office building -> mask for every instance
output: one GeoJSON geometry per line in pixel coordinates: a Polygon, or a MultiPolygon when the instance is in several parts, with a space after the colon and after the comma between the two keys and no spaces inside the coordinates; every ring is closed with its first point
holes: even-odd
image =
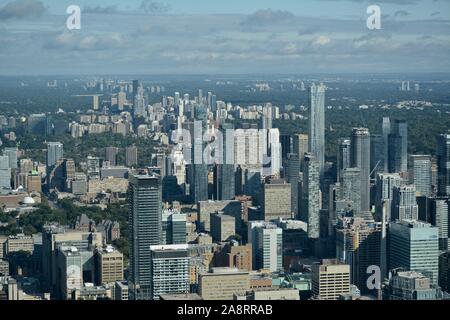
{"type": "Polygon", "coordinates": [[[427,155],[410,155],[409,158],[409,183],[415,185],[416,191],[417,196],[421,196],[432,197],[432,167],[431,156],[427,155]]]}
{"type": "Polygon", "coordinates": [[[199,276],[199,295],[205,300],[233,300],[235,295],[242,295],[250,290],[250,276],[248,271],[243,271],[233,268],[214,268],[209,272],[202,272],[199,276]]]}
{"type": "Polygon", "coordinates": [[[173,210],[164,210],[162,213],[162,223],[161,244],[169,244],[173,245],[180,244],[187,244],[187,218],[186,214],[182,214],[177,211],[173,210]]]}
{"type": "Polygon", "coordinates": [[[150,262],[151,290],[150,294],[152,300],[159,300],[161,295],[172,294],[189,294],[189,264],[188,247],[187,243],[182,245],[160,245],[150,246],[150,262]]]}
{"type": "Polygon", "coordinates": [[[426,276],[431,278],[432,283],[436,284],[438,280],[439,250],[439,232],[438,228],[434,227],[427,223],[409,220],[402,220],[404,221],[391,222],[389,230],[389,269],[402,268],[406,270],[419,272],[426,276]]]}
{"type": "Polygon", "coordinates": [[[253,256],[252,254],[253,264],[253,269],[257,270],[260,269],[268,270],[272,272],[282,270],[283,266],[283,230],[275,224],[262,221],[251,221],[248,225],[248,243],[252,243],[253,256]]]}
{"type": "Polygon", "coordinates": [[[392,221],[399,220],[418,220],[418,206],[416,198],[416,189],[414,185],[403,185],[398,187],[394,187],[393,192],[392,208],[391,219],[392,221]]]}
{"type": "Polygon", "coordinates": [[[261,207],[264,217],[264,221],[269,221],[274,220],[280,218],[292,218],[291,197],[291,184],[287,183],[283,180],[275,180],[275,179],[263,184],[261,199],[261,207]]]}
{"type": "Polygon", "coordinates": [[[341,295],[346,295],[350,294],[350,266],[345,264],[340,264],[339,262],[331,260],[323,260],[322,262],[313,264],[312,269],[312,293],[314,298],[320,300],[336,300],[341,295]]]}
{"type": "Polygon", "coordinates": [[[449,249],[449,200],[448,198],[435,198],[430,200],[430,210],[429,214],[430,218],[428,222],[432,224],[433,226],[438,228],[439,232],[439,250],[444,251],[448,251],[449,249]]]}
{"type": "Polygon", "coordinates": [[[236,226],[235,218],[231,216],[223,214],[211,214],[210,218],[211,228],[211,234],[214,241],[219,242],[223,242],[228,240],[236,234],[236,226]]]}
{"type": "Polygon", "coordinates": [[[421,273],[412,271],[395,270],[392,277],[390,279],[388,284],[384,290],[384,300],[442,300],[442,292],[440,288],[433,284],[429,277],[425,276],[421,273]]]}
{"type": "Polygon", "coordinates": [[[95,260],[95,270],[96,272],[95,281],[97,285],[109,284],[114,283],[117,281],[123,281],[123,273],[124,267],[123,258],[123,254],[111,246],[108,246],[103,248],[97,248],[94,256],[95,260]]]}

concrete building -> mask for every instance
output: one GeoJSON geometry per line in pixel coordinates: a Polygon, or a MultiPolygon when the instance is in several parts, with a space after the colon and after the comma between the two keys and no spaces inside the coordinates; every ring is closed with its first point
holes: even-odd
{"type": "Polygon", "coordinates": [[[269,270],[272,272],[278,271],[283,269],[283,230],[275,224],[262,221],[251,221],[248,225],[248,243],[252,243],[253,253],[253,269],[257,270],[260,269],[269,270]]]}
{"type": "Polygon", "coordinates": [[[235,217],[238,227],[241,219],[242,211],[242,205],[240,201],[234,200],[227,200],[223,201],[201,201],[197,203],[197,210],[199,217],[200,228],[202,231],[211,232],[210,223],[210,217],[211,213],[221,212],[224,214],[229,215],[235,217]]]}
{"type": "Polygon", "coordinates": [[[233,300],[235,295],[242,295],[250,290],[250,276],[248,271],[242,271],[232,268],[214,268],[209,272],[201,273],[199,277],[199,295],[205,300],[233,300]]]}
{"type": "Polygon", "coordinates": [[[252,244],[243,245],[239,245],[235,242],[226,244],[220,251],[215,253],[214,258],[214,263],[216,267],[225,267],[236,268],[240,270],[252,271],[252,244]]]}
{"type": "Polygon", "coordinates": [[[114,300],[118,300],[125,301],[129,300],[129,294],[128,283],[125,281],[117,281],[115,282],[114,291],[114,300]]]}
{"type": "Polygon", "coordinates": [[[273,180],[263,185],[261,199],[261,207],[265,222],[273,220],[280,218],[286,218],[284,219],[292,218],[291,195],[291,184],[287,183],[283,180],[273,180]]]}
{"type": "Polygon", "coordinates": [[[96,284],[99,285],[115,283],[117,281],[121,281],[124,279],[123,272],[124,267],[123,260],[123,254],[118,251],[109,245],[108,247],[104,248],[97,248],[95,254],[95,258],[96,284]]]}
{"type": "Polygon", "coordinates": [[[211,214],[211,234],[214,241],[219,242],[223,242],[228,240],[228,239],[236,234],[235,218],[231,216],[222,214],[211,214]]]}
{"type": "Polygon", "coordinates": [[[345,264],[340,264],[336,261],[330,260],[323,260],[322,263],[313,264],[312,269],[312,293],[315,298],[319,300],[336,300],[341,295],[346,295],[350,294],[350,266],[345,264]]]}
{"type": "Polygon", "coordinates": [[[429,277],[425,276],[421,273],[410,271],[394,271],[393,275],[389,281],[388,285],[384,289],[384,299],[389,300],[442,300],[442,292],[440,288],[433,284],[429,277]]]}

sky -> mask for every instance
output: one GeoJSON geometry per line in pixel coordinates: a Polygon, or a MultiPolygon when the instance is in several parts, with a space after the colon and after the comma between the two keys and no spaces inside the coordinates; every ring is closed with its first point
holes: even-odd
{"type": "Polygon", "coordinates": [[[137,0],[0,0],[0,75],[59,75],[148,74],[259,74],[346,73],[371,73],[450,72],[450,0],[225,0],[169,0],[163,1],[137,0]],[[366,25],[367,7],[374,4],[381,6],[381,30],[369,30],[366,25]],[[81,30],[68,30],[66,26],[68,5],[78,5],[81,10],[81,30]]]}

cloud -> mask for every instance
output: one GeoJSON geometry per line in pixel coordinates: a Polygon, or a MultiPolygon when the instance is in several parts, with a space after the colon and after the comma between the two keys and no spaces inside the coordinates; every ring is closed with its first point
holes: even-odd
{"type": "Polygon", "coordinates": [[[98,6],[92,7],[88,6],[83,9],[82,12],[86,14],[115,14],[119,13],[119,12],[116,6],[112,5],[113,6],[105,6],[107,7],[98,6]]]}
{"type": "Polygon", "coordinates": [[[331,38],[327,36],[321,35],[312,42],[313,45],[318,46],[323,46],[329,44],[331,42],[331,38]]]}
{"type": "Polygon", "coordinates": [[[432,17],[433,17],[441,14],[439,13],[441,12],[434,12],[429,15],[432,17]]]}
{"type": "Polygon", "coordinates": [[[62,33],[57,35],[48,41],[43,47],[47,49],[58,50],[85,51],[99,51],[117,49],[124,48],[126,45],[126,40],[121,34],[117,33],[104,34],[92,35],[81,35],[73,33],[62,33]]]}
{"type": "MultiPolygon", "coordinates": [[[[405,5],[416,5],[421,0],[378,0],[377,3],[381,4],[385,3],[386,4],[405,5]]],[[[369,3],[374,2],[371,0],[317,0],[319,1],[330,2],[343,1],[350,2],[354,2],[365,3],[363,2],[369,3]]]]}
{"type": "Polygon", "coordinates": [[[394,13],[394,17],[405,17],[409,15],[409,12],[405,10],[399,10],[394,13]]]}
{"type": "Polygon", "coordinates": [[[278,24],[285,24],[293,21],[295,18],[294,14],[288,11],[275,10],[269,9],[259,10],[247,17],[247,19],[240,23],[243,26],[247,26],[254,27],[271,25],[278,24]]]}
{"type": "Polygon", "coordinates": [[[18,19],[32,17],[38,17],[44,14],[48,10],[41,1],[33,0],[16,0],[8,3],[0,9],[0,20],[14,19],[18,19]]]}
{"type": "Polygon", "coordinates": [[[168,4],[163,3],[159,2],[155,2],[150,0],[143,0],[140,7],[140,10],[146,13],[151,14],[160,14],[167,13],[171,11],[171,6],[168,4]]]}

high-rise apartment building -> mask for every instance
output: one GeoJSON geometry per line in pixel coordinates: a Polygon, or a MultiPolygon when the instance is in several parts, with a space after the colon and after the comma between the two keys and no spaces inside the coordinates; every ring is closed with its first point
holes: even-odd
{"type": "Polygon", "coordinates": [[[161,181],[159,176],[152,176],[151,175],[132,175],[130,178],[129,196],[130,212],[129,216],[130,238],[130,255],[129,282],[130,300],[148,300],[152,299],[151,286],[152,279],[149,266],[151,262],[150,246],[159,245],[161,240],[162,218],[162,190],[161,181]]]}
{"type": "Polygon", "coordinates": [[[326,86],[323,84],[318,85],[312,84],[309,90],[309,95],[308,93],[310,111],[309,118],[309,150],[317,159],[319,167],[319,173],[321,177],[323,176],[325,163],[325,96],[326,86]]]}
{"type": "Polygon", "coordinates": [[[437,143],[437,150],[436,154],[437,156],[438,174],[438,196],[450,196],[450,134],[442,134],[438,136],[437,143]]]}
{"type": "Polygon", "coordinates": [[[351,146],[351,167],[360,169],[361,190],[361,213],[370,211],[370,142],[370,134],[368,129],[364,128],[355,128],[352,133],[351,146]]]}
{"type": "Polygon", "coordinates": [[[159,300],[161,295],[168,294],[185,294],[189,293],[189,267],[188,244],[183,244],[181,245],[162,245],[150,246],[149,250],[150,254],[150,263],[149,268],[151,280],[151,290],[150,295],[152,300],[159,300]]]}
{"type": "Polygon", "coordinates": [[[301,192],[300,219],[308,224],[308,237],[311,239],[318,239],[320,235],[320,215],[321,205],[320,182],[320,168],[319,163],[314,155],[308,154],[304,157],[303,170],[303,181],[301,185],[301,192]]]}

